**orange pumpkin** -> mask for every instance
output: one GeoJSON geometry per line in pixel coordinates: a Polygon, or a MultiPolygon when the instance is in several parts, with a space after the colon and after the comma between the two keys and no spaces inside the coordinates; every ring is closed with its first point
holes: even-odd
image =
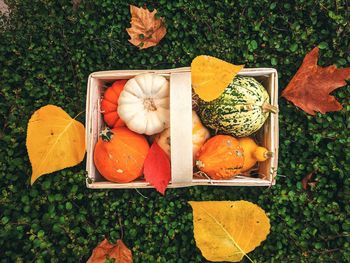
{"type": "Polygon", "coordinates": [[[238,141],[238,140],[231,136],[227,135],[216,135],[208,140],[201,148],[197,155],[196,160],[196,164],[200,171],[206,173],[210,178],[218,180],[221,179],[227,179],[231,178],[240,173],[242,166],[243,168],[244,158],[243,150],[238,141]]]}
{"type": "Polygon", "coordinates": [[[124,80],[118,80],[113,83],[111,87],[107,88],[103,96],[103,98],[101,102],[101,111],[103,115],[105,123],[111,128],[125,126],[125,124],[120,118],[117,111],[118,107],[118,101],[120,94],[124,87],[127,81],[127,80],[122,79],[124,80]]]}
{"type": "Polygon", "coordinates": [[[131,182],[142,175],[143,165],[149,149],[148,143],[145,137],[130,130],[125,127],[116,127],[118,128],[111,129],[107,128],[102,131],[94,150],[94,162],[97,169],[103,177],[110,181],[121,183],[131,182]]]}

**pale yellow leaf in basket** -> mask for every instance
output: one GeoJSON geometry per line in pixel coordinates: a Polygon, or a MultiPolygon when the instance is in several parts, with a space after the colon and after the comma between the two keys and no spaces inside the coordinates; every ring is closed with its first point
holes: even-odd
{"type": "Polygon", "coordinates": [[[31,184],[33,184],[41,175],[50,173],[69,167],[76,165],[83,160],[85,153],[85,130],[82,124],[69,116],[66,112],[59,107],[52,105],[47,105],[34,112],[29,121],[27,131],[26,145],[32,168],[31,184]]]}
{"type": "Polygon", "coordinates": [[[211,101],[219,97],[232,81],[237,74],[245,65],[235,65],[224,61],[217,58],[205,55],[200,55],[193,60],[191,64],[192,86],[195,92],[202,100],[207,101],[211,101]]]}
{"type": "Polygon", "coordinates": [[[212,261],[220,261],[239,262],[245,255],[252,263],[252,260],[246,254],[252,251],[264,241],[269,233],[270,229],[269,219],[266,215],[263,209],[250,202],[244,201],[219,201],[197,202],[191,201],[189,202],[193,209],[193,213],[194,235],[197,247],[199,248],[206,259],[212,261]]]}

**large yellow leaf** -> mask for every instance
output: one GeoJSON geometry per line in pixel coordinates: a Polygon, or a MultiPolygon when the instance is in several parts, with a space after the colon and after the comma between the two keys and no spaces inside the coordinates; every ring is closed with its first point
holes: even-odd
{"type": "Polygon", "coordinates": [[[52,105],[47,105],[34,112],[29,121],[27,131],[26,145],[32,168],[31,184],[33,184],[41,175],[50,173],[69,167],[73,166],[79,163],[83,160],[85,153],[85,130],[82,124],[69,116],[66,112],[59,107],[52,105]]]}
{"type": "Polygon", "coordinates": [[[252,203],[245,201],[219,201],[197,202],[191,201],[189,202],[193,209],[193,213],[194,235],[197,247],[199,248],[206,259],[212,261],[220,261],[239,262],[245,255],[252,263],[252,260],[246,254],[252,251],[264,241],[269,233],[270,229],[269,219],[266,215],[263,209],[252,203]]]}
{"type": "Polygon", "coordinates": [[[195,92],[202,100],[207,101],[211,101],[219,97],[223,92],[226,88],[232,81],[236,75],[245,65],[235,65],[224,61],[217,58],[205,55],[200,55],[193,60],[191,64],[192,86],[195,92]]]}

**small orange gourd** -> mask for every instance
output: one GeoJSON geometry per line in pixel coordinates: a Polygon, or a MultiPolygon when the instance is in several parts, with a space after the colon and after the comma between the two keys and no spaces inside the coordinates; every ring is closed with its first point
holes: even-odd
{"type": "Polygon", "coordinates": [[[120,127],[112,129],[107,128],[102,131],[94,150],[94,162],[97,169],[104,178],[112,182],[123,183],[131,182],[142,175],[143,165],[150,146],[144,136],[131,131],[125,127],[120,127]]]}
{"type": "Polygon", "coordinates": [[[265,161],[273,156],[273,152],[270,151],[264,147],[257,145],[255,141],[251,138],[247,137],[243,137],[238,139],[241,146],[242,146],[244,153],[244,164],[241,170],[243,172],[247,171],[253,167],[257,162],[261,162],[265,161]]]}
{"type": "Polygon", "coordinates": [[[125,124],[118,114],[118,101],[120,94],[124,88],[125,85],[127,81],[126,79],[121,79],[123,80],[117,80],[113,83],[111,87],[107,88],[105,92],[104,93],[103,98],[101,102],[101,112],[103,116],[105,122],[110,128],[119,127],[125,126],[125,124]]]}
{"type": "Polygon", "coordinates": [[[219,180],[220,179],[227,179],[231,178],[240,173],[242,167],[244,162],[244,157],[243,150],[239,143],[237,139],[231,136],[227,135],[216,135],[208,140],[201,148],[197,155],[196,160],[196,164],[199,170],[207,174],[210,178],[219,180]]]}

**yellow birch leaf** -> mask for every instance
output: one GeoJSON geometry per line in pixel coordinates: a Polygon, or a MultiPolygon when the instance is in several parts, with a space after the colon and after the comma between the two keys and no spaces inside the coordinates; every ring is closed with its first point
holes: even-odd
{"type": "Polygon", "coordinates": [[[203,100],[208,102],[213,100],[219,97],[232,81],[237,74],[245,65],[235,65],[214,57],[209,56],[205,55],[200,55],[193,60],[191,64],[192,86],[196,94],[203,100]]]}
{"type": "Polygon", "coordinates": [[[59,107],[52,105],[47,105],[34,112],[29,121],[28,125],[26,142],[27,150],[32,167],[31,185],[42,175],[54,172],[68,167],[75,166],[83,160],[85,153],[85,130],[82,124],[69,116],[66,112],[59,107]]]}
{"type": "Polygon", "coordinates": [[[263,209],[253,203],[245,201],[217,201],[199,202],[191,201],[189,202],[193,209],[193,213],[194,235],[197,247],[199,248],[206,259],[212,261],[218,261],[239,262],[245,256],[252,262],[247,253],[251,252],[265,240],[270,230],[270,226],[269,219],[266,215],[263,209]]]}

